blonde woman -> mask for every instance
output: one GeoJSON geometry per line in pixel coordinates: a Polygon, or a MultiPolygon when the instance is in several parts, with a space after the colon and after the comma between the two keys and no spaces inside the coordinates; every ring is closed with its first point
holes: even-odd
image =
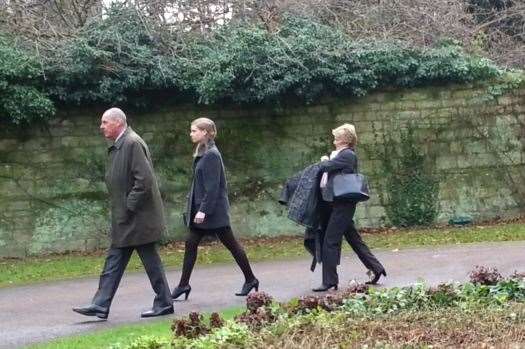
{"type": "Polygon", "coordinates": [[[189,228],[189,233],[186,240],[182,274],[179,284],[172,293],[173,300],[184,294],[186,300],[191,290],[189,280],[197,257],[198,245],[205,234],[216,235],[223,245],[228,248],[244,275],[245,281],[240,292],[236,292],[236,296],[245,296],[253,289],[258,290],[259,282],[254,276],[245,252],[234,236],[230,226],[229,205],[225,172],[221,155],[214,141],[218,133],[214,122],[207,118],[198,118],[191,123],[190,134],[191,141],[196,145],[193,164],[193,178],[188,198],[186,210],[186,224],[189,228]]]}
{"type": "Polygon", "coordinates": [[[321,200],[320,206],[321,228],[324,233],[322,249],[322,285],[312,290],[318,292],[326,291],[332,288],[337,289],[338,281],[337,266],[340,260],[342,237],[344,236],[365,266],[372,274],[372,280],[366,283],[376,284],[382,274],[386,276],[385,269],[362,240],[355,227],[353,219],[356,207],[356,201],[334,199],[333,188],[333,180],[335,175],[342,173],[357,173],[357,157],[354,151],[357,141],[357,137],[354,125],[344,124],[332,130],[334,139],[333,144],[335,149],[330,156],[321,158],[320,168],[324,172],[320,180],[321,200]]]}

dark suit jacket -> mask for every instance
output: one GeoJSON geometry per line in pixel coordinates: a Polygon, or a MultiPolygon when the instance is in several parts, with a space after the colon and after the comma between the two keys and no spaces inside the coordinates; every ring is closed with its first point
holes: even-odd
{"type": "Polygon", "coordinates": [[[124,133],[108,150],[109,157],[106,172],[105,180],[109,192],[111,207],[111,246],[118,248],[136,246],[159,241],[166,228],[162,202],[149,151],[147,145],[129,126],[124,133]]]}
{"type": "Polygon", "coordinates": [[[328,179],[326,187],[321,189],[321,196],[324,201],[332,202],[334,194],[333,193],[333,180],[335,175],[342,173],[357,173],[357,156],[351,148],[347,148],[342,150],[332,159],[320,162],[319,165],[323,172],[328,172],[328,179]]]}
{"type": "Polygon", "coordinates": [[[222,159],[220,152],[213,142],[208,142],[208,149],[201,156],[197,156],[194,160],[193,167],[193,178],[188,198],[186,213],[188,226],[203,229],[212,229],[230,226],[229,205],[226,176],[222,159]],[[205,213],[204,223],[198,224],[193,223],[194,215],[199,211],[205,213]]]}

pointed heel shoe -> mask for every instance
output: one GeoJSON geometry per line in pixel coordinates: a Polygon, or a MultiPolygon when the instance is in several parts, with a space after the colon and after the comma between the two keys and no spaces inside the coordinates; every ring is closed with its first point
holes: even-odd
{"type": "Polygon", "coordinates": [[[172,299],[174,300],[178,299],[183,293],[185,296],[185,300],[187,300],[191,291],[191,286],[189,285],[185,285],[187,286],[178,286],[173,290],[172,295],[172,299]]]}
{"type": "Polygon", "coordinates": [[[312,289],[312,291],[317,292],[324,292],[330,290],[332,288],[334,288],[334,290],[338,290],[338,286],[337,284],[331,285],[326,285],[322,284],[322,285],[316,288],[312,289]]]}
{"type": "Polygon", "coordinates": [[[364,283],[366,284],[373,285],[377,284],[377,283],[382,275],[386,277],[387,275],[385,270],[380,271],[382,272],[377,273],[373,271],[371,272],[373,276],[371,280],[364,283]]]}
{"type": "Polygon", "coordinates": [[[236,296],[244,296],[248,295],[251,290],[253,289],[257,292],[259,287],[259,283],[258,279],[255,278],[255,279],[249,282],[244,283],[240,292],[235,293],[236,296]]]}

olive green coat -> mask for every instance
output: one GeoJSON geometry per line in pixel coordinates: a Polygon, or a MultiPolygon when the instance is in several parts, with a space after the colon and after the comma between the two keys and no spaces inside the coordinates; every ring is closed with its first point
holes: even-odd
{"type": "Polygon", "coordinates": [[[116,248],[136,246],[159,241],[166,227],[165,223],[163,206],[148,147],[145,143],[129,126],[124,133],[108,150],[109,157],[106,172],[105,180],[109,192],[111,209],[111,246],[116,248]]]}

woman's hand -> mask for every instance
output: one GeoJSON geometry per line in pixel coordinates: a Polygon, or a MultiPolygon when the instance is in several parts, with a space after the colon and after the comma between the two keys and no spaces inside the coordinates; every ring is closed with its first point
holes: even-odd
{"type": "Polygon", "coordinates": [[[321,161],[325,161],[329,160],[329,157],[325,155],[323,155],[320,159],[321,161]]]}
{"type": "Polygon", "coordinates": [[[200,211],[198,212],[197,212],[194,218],[194,222],[195,224],[199,224],[203,223],[203,222],[205,218],[205,213],[204,213],[200,211]]]}

